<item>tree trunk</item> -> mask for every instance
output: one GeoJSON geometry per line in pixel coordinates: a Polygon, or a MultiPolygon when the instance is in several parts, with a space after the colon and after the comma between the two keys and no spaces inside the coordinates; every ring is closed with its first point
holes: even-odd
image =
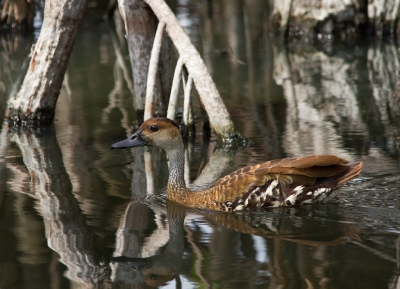
{"type": "Polygon", "coordinates": [[[28,70],[22,85],[18,93],[10,98],[8,105],[10,109],[9,118],[15,122],[25,125],[30,125],[34,123],[48,123],[53,121],[56,102],[58,98],[71,51],[77,31],[86,7],[87,0],[50,0],[46,2],[45,9],[44,20],[40,35],[34,49],[28,70]]]}
{"type": "Polygon", "coordinates": [[[374,0],[366,1],[362,0],[350,1],[349,0],[339,1],[303,0],[285,0],[281,1],[269,1],[272,12],[270,19],[276,33],[291,40],[298,39],[305,40],[305,42],[311,42],[317,39],[321,41],[332,41],[334,36],[337,40],[342,41],[356,37],[361,34],[392,35],[399,33],[399,15],[400,1],[392,1],[374,0]]]}
{"type": "MultiPolygon", "coordinates": [[[[134,101],[134,106],[137,112],[139,123],[143,121],[146,94],[147,80],[150,59],[153,43],[158,21],[154,14],[147,4],[140,0],[118,0],[121,15],[124,20],[131,63],[133,74],[135,96],[134,101]]],[[[169,54],[161,55],[159,67],[161,66],[167,78],[164,80],[159,80],[164,77],[164,73],[157,73],[156,84],[154,90],[155,115],[166,115],[166,110],[165,99],[167,99],[165,90],[169,87],[164,84],[170,82],[170,78],[169,67],[163,57],[169,59],[169,54]],[[165,88],[161,89],[161,82],[165,88]]],[[[163,43],[162,50],[164,54],[168,49],[168,45],[163,43]]]]}

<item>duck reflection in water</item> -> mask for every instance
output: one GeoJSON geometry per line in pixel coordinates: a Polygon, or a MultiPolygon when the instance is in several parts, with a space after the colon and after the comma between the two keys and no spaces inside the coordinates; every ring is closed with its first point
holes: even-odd
{"type": "MultiPolygon", "coordinates": [[[[194,277],[188,268],[182,268],[183,261],[187,259],[188,264],[195,260],[204,259],[197,254],[205,253],[207,264],[200,265],[199,269],[207,275],[206,279],[213,278],[212,274],[225,276],[229,270],[236,270],[248,263],[258,266],[255,270],[265,270],[265,266],[257,262],[253,256],[241,256],[237,249],[236,239],[251,240],[251,236],[261,236],[269,247],[264,258],[271,261],[270,273],[279,277],[281,268],[278,264],[284,261],[286,270],[293,270],[293,274],[298,274],[298,254],[302,253],[301,263],[304,270],[309,271],[307,278],[313,283],[318,277],[313,275],[313,266],[321,266],[321,262],[329,263],[330,249],[354,239],[358,239],[357,232],[349,231],[346,225],[340,224],[327,226],[323,223],[316,224],[311,215],[324,216],[326,207],[322,210],[311,211],[307,208],[277,208],[261,214],[250,212],[245,212],[241,214],[228,214],[221,212],[194,211],[172,201],[168,201],[166,211],[169,239],[165,246],[155,251],[154,255],[144,258],[136,258],[123,256],[113,257],[111,267],[118,278],[112,278],[113,282],[134,283],[138,285],[144,283],[150,286],[160,286],[174,279],[180,285],[180,275],[190,279],[194,277]],[[210,226],[215,229],[210,233],[212,237],[204,239],[204,232],[200,233],[201,228],[210,226]],[[313,260],[311,254],[309,257],[310,246],[321,253],[319,261],[313,260]],[[280,247],[289,249],[291,256],[289,261],[287,253],[281,256],[280,247]],[[128,270],[133,270],[128,277],[120,273],[128,270]],[[205,273],[212,268],[216,261],[219,265],[211,272],[205,273]],[[184,225],[185,217],[188,217],[188,225],[184,225]],[[232,237],[226,238],[220,234],[224,234],[232,237]],[[287,268],[289,263],[293,265],[293,268],[287,268]],[[229,258],[224,254],[229,251],[229,258]],[[297,253],[292,250],[297,247],[297,253]]],[[[142,234],[136,228],[124,228],[124,231],[143,236],[143,232],[149,228],[142,228],[142,234]]],[[[145,247],[155,247],[154,239],[149,238],[141,245],[145,247]]],[[[148,205],[154,210],[159,212],[166,208],[159,205],[148,205]]],[[[132,248],[139,244],[125,244],[123,246],[132,248]]],[[[131,209],[132,216],[125,216],[132,219],[136,211],[131,209]]],[[[289,280],[280,279],[278,281],[284,283],[289,280]]],[[[132,242],[136,242],[131,238],[124,236],[132,242]]],[[[206,282],[214,282],[211,280],[202,280],[206,282]]],[[[153,231],[157,230],[153,227],[153,231]]]]}
{"type": "MultiPolygon", "coordinates": [[[[151,286],[159,286],[175,278],[179,278],[180,269],[184,250],[184,228],[185,210],[178,204],[171,202],[169,202],[167,206],[167,214],[169,237],[167,244],[161,249],[161,253],[147,258],[131,258],[122,256],[112,258],[112,263],[121,266],[127,266],[132,268],[136,271],[140,273],[140,277],[141,281],[151,286]]],[[[143,244],[147,246],[152,244],[143,244]]]]}

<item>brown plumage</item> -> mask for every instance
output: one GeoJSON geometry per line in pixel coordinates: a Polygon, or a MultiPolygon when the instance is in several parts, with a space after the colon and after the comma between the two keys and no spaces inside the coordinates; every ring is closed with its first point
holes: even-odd
{"type": "Polygon", "coordinates": [[[135,134],[130,138],[112,145],[112,148],[123,148],[154,145],[163,148],[167,153],[170,163],[170,173],[167,188],[167,198],[193,208],[201,208],[226,211],[238,211],[247,208],[287,206],[326,202],[334,197],[343,183],[357,176],[361,171],[362,163],[358,162],[350,165],[346,160],[332,155],[314,155],[296,158],[290,158],[268,161],[263,163],[242,168],[216,181],[207,189],[199,191],[192,191],[187,188],[184,179],[184,148],[181,134],[177,124],[168,118],[153,118],[144,122],[135,134]]]}

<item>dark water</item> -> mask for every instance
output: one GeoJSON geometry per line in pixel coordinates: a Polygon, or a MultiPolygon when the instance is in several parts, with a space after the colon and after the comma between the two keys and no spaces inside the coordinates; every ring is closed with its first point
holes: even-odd
{"type": "MultiPolygon", "coordinates": [[[[130,202],[132,197],[162,192],[168,176],[166,155],[157,149],[110,150],[110,145],[130,135],[137,127],[132,96],[132,83],[126,47],[119,45],[121,40],[111,23],[89,21],[83,26],[76,41],[57,108],[55,124],[46,128],[18,130],[3,124],[0,137],[0,288],[146,288],[154,286],[193,288],[399,288],[400,237],[400,188],[398,140],[399,136],[399,107],[393,98],[400,64],[396,43],[374,39],[346,45],[281,45],[268,37],[268,23],[262,1],[220,9],[223,2],[215,1],[212,11],[201,6],[181,4],[176,7],[180,19],[204,57],[237,128],[249,141],[245,148],[235,151],[217,147],[215,142],[204,138],[199,125],[195,140],[187,143],[187,180],[197,185],[246,165],[281,157],[320,153],[336,154],[351,161],[363,160],[363,173],[343,187],[340,200],[332,204],[231,214],[187,210],[158,200],[146,202],[130,202]],[[117,61],[118,52],[122,54],[124,62],[117,61]]],[[[0,83],[1,111],[4,115],[6,98],[17,90],[24,73],[32,39],[24,35],[0,34],[0,83]]]]}

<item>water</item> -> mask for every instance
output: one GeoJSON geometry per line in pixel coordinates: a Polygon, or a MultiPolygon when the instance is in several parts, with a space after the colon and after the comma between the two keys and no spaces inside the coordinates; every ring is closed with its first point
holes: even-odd
{"type": "MultiPolygon", "coordinates": [[[[57,104],[56,120],[52,126],[33,130],[9,129],[6,123],[1,127],[0,148],[0,288],[134,288],[141,287],[186,288],[211,287],[236,288],[397,288],[399,284],[400,239],[398,121],[399,106],[393,99],[400,64],[396,44],[389,41],[368,40],[346,45],[282,45],[269,39],[263,5],[235,6],[228,12],[220,8],[221,2],[214,1],[212,18],[191,1],[178,4],[179,19],[194,18],[185,22],[196,45],[202,53],[239,132],[247,138],[248,146],[236,151],[216,147],[216,141],[204,139],[199,124],[195,141],[187,143],[189,163],[186,178],[196,185],[201,185],[243,166],[277,158],[315,153],[333,153],[352,161],[362,160],[365,166],[361,175],[344,186],[340,200],[332,204],[233,214],[187,210],[159,200],[131,202],[132,196],[144,196],[150,192],[161,193],[165,187],[168,174],[166,155],[157,149],[110,150],[110,145],[130,135],[137,127],[131,92],[131,77],[122,70],[115,53],[113,27],[106,23],[86,22],[76,40],[62,91],[57,104]],[[236,21],[221,21],[226,12],[236,21]],[[153,173],[146,176],[146,170],[151,168],[153,173]]],[[[23,35],[0,34],[0,94],[3,114],[7,97],[20,85],[32,39],[23,35]]],[[[129,64],[126,47],[120,47],[127,68],[129,64]]]]}

